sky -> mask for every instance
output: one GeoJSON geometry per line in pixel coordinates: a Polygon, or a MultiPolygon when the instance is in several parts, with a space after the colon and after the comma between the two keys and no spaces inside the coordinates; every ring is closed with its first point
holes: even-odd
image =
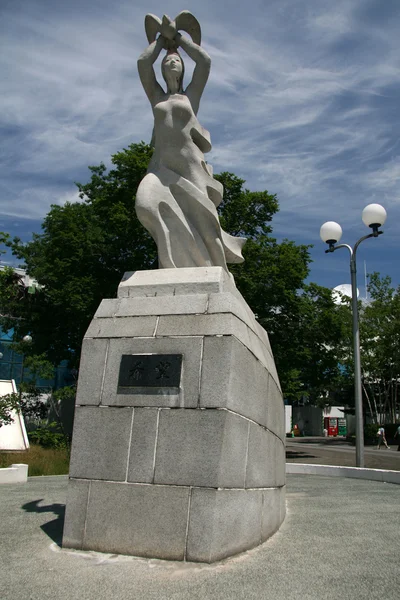
{"type": "MultiPolygon", "coordinates": [[[[216,172],[229,171],[246,180],[246,188],[278,194],[280,212],[272,221],[275,237],[313,245],[309,280],[330,287],[350,282],[349,255],[345,249],[327,255],[318,230],[325,221],[338,221],[343,229],[342,241],[352,245],[369,231],[361,221],[362,208],[371,203],[383,204],[388,214],[383,236],[365,241],[358,250],[359,294],[364,296],[364,270],[391,276],[394,284],[400,285],[400,116],[400,0],[273,0],[221,1],[97,0],[0,0],[0,140],[0,228],[27,241],[41,230],[41,222],[52,204],[79,201],[74,181],[85,183],[91,178],[87,167],[102,162],[109,166],[111,155],[132,143],[151,140],[152,111],[138,78],[136,60],[147,44],[143,20],[147,13],[174,18],[181,10],[190,10],[201,23],[202,44],[212,59],[211,74],[200,104],[199,121],[211,134],[213,147],[207,158],[216,172]]],[[[183,54],[186,68],[185,83],[190,83],[191,60],[183,54]]],[[[3,263],[14,259],[6,254],[3,263]]]]}

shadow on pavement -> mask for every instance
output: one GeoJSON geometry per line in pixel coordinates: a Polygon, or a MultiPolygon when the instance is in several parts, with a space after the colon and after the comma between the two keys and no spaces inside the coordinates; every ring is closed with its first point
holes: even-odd
{"type": "Polygon", "coordinates": [[[316,458],[316,456],[315,455],[300,451],[288,450],[286,450],[286,457],[287,459],[306,458],[316,458]]]}
{"type": "Polygon", "coordinates": [[[43,499],[36,500],[26,503],[21,508],[27,512],[45,513],[46,512],[55,514],[57,518],[40,526],[43,531],[61,548],[65,513],[65,504],[56,503],[49,505],[39,506],[39,504],[43,499]]]}

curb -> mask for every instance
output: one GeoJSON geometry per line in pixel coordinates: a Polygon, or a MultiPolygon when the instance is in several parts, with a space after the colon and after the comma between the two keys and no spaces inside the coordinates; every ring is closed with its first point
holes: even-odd
{"type": "Polygon", "coordinates": [[[385,482],[400,485],[400,471],[362,468],[356,467],[332,466],[312,464],[290,463],[286,463],[286,474],[298,474],[317,475],[335,477],[341,477],[361,479],[385,482]]]}
{"type": "Polygon", "coordinates": [[[26,483],[28,475],[28,464],[12,464],[11,467],[5,468],[0,468],[0,484],[6,483],[26,483]]]}

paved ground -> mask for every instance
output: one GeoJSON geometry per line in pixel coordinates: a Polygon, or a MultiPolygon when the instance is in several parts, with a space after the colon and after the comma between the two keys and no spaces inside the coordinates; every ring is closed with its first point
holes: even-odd
{"type": "MultiPolygon", "coordinates": [[[[343,438],[324,438],[306,437],[304,438],[286,438],[286,461],[290,462],[331,465],[344,466],[356,466],[355,448],[347,443],[343,438]]],[[[395,470],[400,471],[400,452],[397,452],[397,444],[388,450],[383,447],[378,451],[375,446],[366,446],[364,451],[365,455],[365,467],[369,468],[395,470]]]]}
{"type": "Polygon", "coordinates": [[[232,559],[213,565],[185,564],[61,550],[59,545],[61,537],[67,482],[66,476],[29,479],[27,484],[0,486],[0,538],[1,600],[173,600],[282,599],[321,600],[339,598],[346,600],[398,600],[400,581],[398,562],[400,546],[399,506],[400,486],[369,481],[289,474],[287,499],[288,515],[280,531],[264,545],[232,559]]]}

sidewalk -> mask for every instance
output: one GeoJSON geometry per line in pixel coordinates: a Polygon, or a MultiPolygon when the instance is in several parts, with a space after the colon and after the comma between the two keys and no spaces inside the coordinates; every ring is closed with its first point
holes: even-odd
{"type": "Polygon", "coordinates": [[[348,600],[397,600],[399,587],[398,553],[400,548],[399,519],[400,486],[361,480],[298,475],[289,475],[287,479],[287,517],[279,532],[263,545],[227,561],[210,565],[168,562],[121,556],[60,550],[59,544],[61,540],[67,477],[30,478],[27,484],[3,485],[0,489],[0,550],[2,593],[3,600],[219,600],[286,599],[321,600],[339,597],[348,600]]]}
{"type": "MultiPolygon", "coordinates": [[[[299,437],[297,438],[286,438],[286,458],[287,462],[295,462],[313,464],[320,464],[342,466],[356,466],[355,447],[351,445],[343,438],[305,437],[299,437]]],[[[364,451],[365,463],[365,467],[369,468],[395,470],[400,471],[400,452],[397,452],[397,444],[389,449],[383,448],[377,450],[376,446],[365,446],[364,451]]]]}

